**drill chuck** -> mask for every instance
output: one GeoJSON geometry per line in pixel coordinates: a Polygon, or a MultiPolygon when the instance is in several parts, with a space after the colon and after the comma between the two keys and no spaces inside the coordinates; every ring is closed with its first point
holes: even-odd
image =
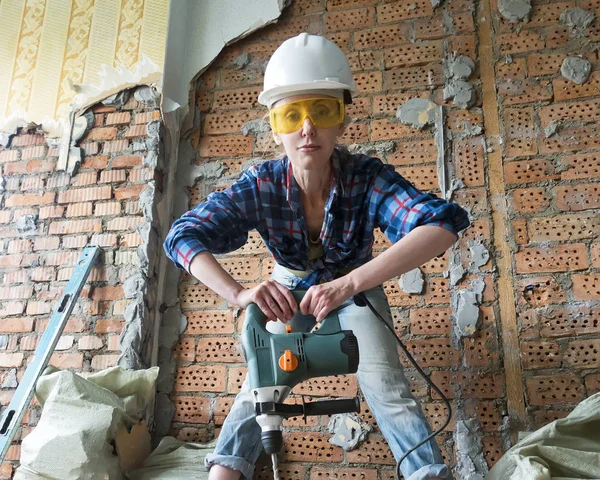
{"type": "Polygon", "coordinates": [[[264,449],[267,454],[278,454],[281,452],[283,444],[282,434],[281,430],[269,430],[261,432],[261,438],[264,449]]]}

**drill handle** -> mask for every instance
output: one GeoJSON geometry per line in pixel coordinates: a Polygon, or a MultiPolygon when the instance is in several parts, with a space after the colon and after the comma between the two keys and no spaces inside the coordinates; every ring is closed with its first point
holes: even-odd
{"type": "MultiPolygon", "coordinates": [[[[327,334],[339,332],[341,329],[337,313],[331,311],[321,323],[321,325],[316,334],[326,335],[327,334]]],[[[246,319],[245,323],[252,321],[256,322],[262,329],[266,331],[267,317],[255,303],[251,303],[246,310],[246,319]]],[[[300,304],[306,293],[306,290],[291,290],[291,291],[298,305],[300,304]]],[[[296,315],[300,314],[299,310],[296,315]]]]}

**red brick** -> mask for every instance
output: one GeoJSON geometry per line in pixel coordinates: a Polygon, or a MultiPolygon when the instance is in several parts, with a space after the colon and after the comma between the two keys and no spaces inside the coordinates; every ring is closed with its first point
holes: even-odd
{"type": "Polygon", "coordinates": [[[598,208],[600,204],[600,189],[596,183],[583,184],[558,186],[552,190],[556,199],[556,204],[558,208],[564,211],[579,211],[598,208]]]}
{"type": "Polygon", "coordinates": [[[506,108],[504,111],[504,122],[506,135],[506,147],[505,151],[507,156],[513,157],[537,154],[537,150],[536,134],[533,119],[533,111],[532,107],[521,107],[519,108],[506,108]]]}
{"type": "Polygon", "coordinates": [[[183,313],[187,318],[187,327],[184,333],[193,335],[214,334],[230,334],[234,333],[234,325],[232,312],[227,310],[203,310],[201,311],[188,311],[183,313]]]}
{"type": "Polygon", "coordinates": [[[170,396],[175,406],[175,413],[173,421],[178,422],[198,424],[209,423],[210,419],[210,410],[211,400],[209,397],[197,396],[170,396]]]}
{"type": "MultiPolygon", "coordinates": [[[[409,25],[405,24],[391,24],[368,29],[360,29],[353,33],[354,43],[355,50],[374,49],[386,46],[410,43],[409,38],[409,25]]],[[[347,20],[350,22],[353,20],[347,20]]]]}
{"type": "Polygon", "coordinates": [[[85,247],[88,243],[88,239],[87,235],[75,235],[71,236],[62,236],[62,244],[63,248],[68,249],[79,249],[85,247]]]}
{"type": "Polygon", "coordinates": [[[237,340],[233,338],[214,337],[212,338],[203,338],[199,339],[196,354],[196,362],[215,362],[240,363],[244,361],[243,353],[237,340]]]}
{"type": "Polygon", "coordinates": [[[371,121],[371,141],[382,140],[395,140],[401,138],[421,137],[425,136],[425,133],[419,131],[414,128],[398,123],[392,122],[388,119],[375,119],[371,121]]]}
{"type": "Polygon", "coordinates": [[[111,199],[112,190],[110,186],[102,186],[100,187],[95,187],[75,189],[71,189],[64,192],[59,192],[58,197],[58,203],[68,203],[89,202],[99,200],[111,199]]]}
{"type": "Polygon", "coordinates": [[[15,301],[11,302],[7,302],[3,304],[0,308],[0,317],[5,317],[15,315],[19,315],[23,314],[25,307],[25,303],[21,301],[15,301]]]}
{"type": "Polygon", "coordinates": [[[114,300],[118,299],[123,298],[124,294],[122,286],[106,286],[104,287],[94,287],[93,289],[91,298],[96,301],[101,300],[114,300]]]}
{"type": "Polygon", "coordinates": [[[16,284],[27,283],[29,279],[28,271],[24,269],[20,269],[18,270],[4,273],[3,283],[8,284],[16,284]]]}
{"type": "Polygon", "coordinates": [[[7,249],[7,253],[12,254],[17,253],[21,253],[30,252],[32,248],[32,244],[31,240],[13,240],[9,242],[7,249]]]}
{"type": "Polygon", "coordinates": [[[78,343],[78,350],[97,350],[103,348],[104,344],[101,338],[97,336],[93,335],[87,335],[79,338],[78,343]]]}
{"type": "Polygon", "coordinates": [[[389,465],[395,464],[394,458],[384,437],[380,435],[375,435],[371,434],[367,440],[361,444],[360,448],[359,448],[347,453],[347,460],[352,463],[380,464],[389,465]]]}
{"type": "Polygon", "coordinates": [[[42,145],[46,144],[44,135],[30,134],[20,134],[14,136],[11,142],[11,147],[24,146],[38,145],[42,145]]]}
{"type": "MultiPolygon", "coordinates": [[[[481,374],[473,372],[468,372],[434,371],[431,375],[431,380],[437,385],[447,398],[454,398],[459,395],[463,398],[470,398],[487,399],[502,398],[504,389],[504,378],[503,374],[495,373],[481,374]]],[[[432,397],[436,399],[440,398],[436,392],[432,391],[432,397]]]]}
{"type": "MultiPolygon", "coordinates": [[[[453,348],[448,338],[433,338],[431,339],[418,339],[412,340],[406,343],[406,347],[411,354],[420,365],[429,367],[438,366],[444,367],[460,365],[460,358],[459,351],[453,348]]],[[[409,361],[405,361],[405,366],[410,367],[409,361]]]]}
{"type": "Polygon", "coordinates": [[[437,40],[429,42],[421,42],[417,44],[406,44],[388,48],[383,51],[384,55],[384,62],[386,68],[425,64],[439,61],[443,54],[443,45],[442,41],[437,40]]]}
{"type": "Polygon", "coordinates": [[[147,186],[145,185],[138,185],[134,186],[130,186],[115,189],[115,200],[123,200],[133,198],[139,198],[140,194],[147,186]]]}
{"type": "MultiPolygon", "coordinates": [[[[78,333],[90,330],[89,329],[89,320],[75,317],[70,317],[62,333],[78,333]]],[[[36,319],[35,328],[36,333],[42,333],[46,330],[49,320],[47,319],[42,320],[36,319]]]]}
{"type": "Polygon", "coordinates": [[[104,143],[102,149],[103,153],[107,154],[114,153],[123,152],[129,149],[130,142],[127,138],[122,140],[117,140],[109,141],[104,143]]]}
{"type": "Polygon", "coordinates": [[[76,176],[72,178],[72,185],[77,186],[84,186],[96,184],[98,177],[97,172],[79,172],[76,176]]]}
{"type": "Polygon", "coordinates": [[[526,389],[530,405],[554,405],[576,403],[583,399],[585,394],[581,379],[575,375],[545,375],[526,378],[526,389]]]}
{"type": "Polygon", "coordinates": [[[334,446],[328,442],[330,436],[327,434],[312,432],[286,432],[284,435],[284,449],[281,455],[281,459],[285,462],[297,461],[302,462],[311,461],[320,463],[327,462],[334,462],[338,463],[342,461],[342,450],[334,446]]]}
{"type": "Polygon", "coordinates": [[[134,231],[138,225],[144,222],[144,219],[141,217],[122,217],[118,218],[115,218],[107,222],[106,230],[111,231],[134,231]]]}
{"type": "Polygon", "coordinates": [[[82,162],[81,169],[95,169],[100,170],[106,168],[108,164],[108,156],[99,156],[93,157],[85,156],[82,162]]]}
{"type": "Polygon", "coordinates": [[[0,151],[0,163],[13,162],[17,161],[19,158],[19,151],[17,150],[8,150],[4,151],[0,151]]]}
{"type": "Polygon", "coordinates": [[[586,246],[582,244],[571,244],[546,247],[541,246],[521,249],[515,256],[517,273],[563,272],[568,271],[582,270],[588,268],[587,251],[586,246]]]}
{"type": "Polygon", "coordinates": [[[564,152],[585,150],[600,147],[600,130],[594,125],[589,126],[577,127],[567,127],[558,131],[558,133],[548,138],[542,138],[540,149],[540,153],[560,153],[564,152]]]}
{"type": "Polygon", "coordinates": [[[131,155],[127,156],[121,156],[113,158],[111,162],[111,168],[115,169],[124,168],[130,168],[136,166],[142,165],[142,156],[138,155],[131,155]]]}
{"type": "MultiPolygon", "coordinates": [[[[600,72],[594,70],[590,75],[587,81],[582,85],[577,84],[560,76],[557,77],[552,80],[555,99],[557,101],[592,96],[596,96],[600,94],[600,72]]],[[[568,55],[563,54],[559,54],[560,57],[564,58],[568,55]]]]}
{"type": "Polygon", "coordinates": [[[122,329],[125,322],[121,320],[117,319],[100,319],[96,321],[96,326],[95,331],[97,334],[116,333],[121,333],[122,329]]]}
{"type": "Polygon", "coordinates": [[[120,183],[126,181],[126,172],[123,170],[105,170],[101,172],[99,183],[120,183]]]}
{"type": "Polygon", "coordinates": [[[46,148],[42,144],[38,146],[34,146],[23,148],[21,151],[21,156],[22,160],[27,160],[37,158],[41,158],[46,156],[46,148]]]}
{"type": "Polygon", "coordinates": [[[93,127],[90,131],[86,136],[85,140],[112,140],[116,138],[117,134],[117,127],[93,127]]]}
{"type": "Polygon", "coordinates": [[[155,178],[155,170],[151,168],[136,168],[138,169],[133,169],[129,171],[129,182],[132,183],[147,182],[155,178]]]}
{"type": "Polygon", "coordinates": [[[92,358],[91,363],[91,368],[94,370],[103,370],[107,368],[117,366],[120,354],[105,354],[103,355],[96,355],[92,358]]]}
{"type": "Polygon", "coordinates": [[[55,278],[55,273],[53,268],[44,267],[40,267],[32,270],[31,275],[31,279],[36,282],[53,281],[55,278]]]}
{"type": "Polygon", "coordinates": [[[47,205],[55,202],[55,192],[47,192],[41,195],[29,194],[14,194],[9,196],[5,201],[5,207],[17,207],[28,206],[47,205]]]}
{"type": "Polygon", "coordinates": [[[600,276],[596,274],[591,274],[587,275],[574,275],[571,277],[573,284],[573,298],[576,300],[596,300],[600,299],[600,276]]]}
{"type": "Polygon", "coordinates": [[[553,96],[552,88],[549,81],[528,79],[521,80],[517,79],[509,79],[504,81],[499,82],[497,87],[499,95],[503,98],[502,103],[506,105],[512,105],[552,100],[553,96]]]}
{"type": "Polygon", "coordinates": [[[44,182],[43,178],[39,177],[27,177],[23,179],[21,186],[21,191],[36,190],[40,190],[44,188],[44,182]]]}
{"type": "Polygon", "coordinates": [[[4,300],[27,299],[32,297],[33,291],[33,286],[29,285],[24,285],[22,286],[0,286],[0,300],[4,300]]]}
{"type": "Polygon", "coordinates": [[[571,214],[573,215],[558,215],[550,217],[535,217],[529,220],[529,238],[535,242],[578,240],[590,238],[595,238],[600,235],[600,220],[595,216],[571,214]]]}
{"type": "MultiPolygon", "coordinates": [[[[377,19],[379,23],[388,23],[413,18],[429,16],[433,14],[433,9],[430,3],[424,0],[418,0],[412,3],[397,2],[389,3],[377,7],[377,19]]],[[[370,4],[379,3],[372,0],[369,2],[358,0],[356,4],[370,4]]],[[[347,2],[340,0],[335,0],[335,3],[345,5],[347,2]]],[[[328,8],[331,1],[328,2],[328,8]]]]}
{"type": "Polygon", "coordinates": [[[95,207],[94,216],[104,216],[121,215],[121,206],[119,202],[104,202],[102,203],[96,203],[95,207]]]}
{"type": "Polygon", "coordinates": [[[499,54],[504,55],[543,49],[545,45],[544,39],[543,41],[538,34],[525,29],[524,29],[517,33],[510,33],[497,35],[495,39],[495,44],[499,54]]]}
{"type": "Polygon", "coordinates": [[[19,367],[23,364],[24,353],[10,353],[0,352],[0,367],[19,367]]]}
{"type": "Polygon", "coordinates": [[[22,255],[15,254],[13,255],[8,255],[0,256],[0,268],[6,268],[17,267],[21,265],[22,259],[22,255]]]}
{"type": "Polygon", "coordinates": [[[216,157],[248,154],[252,153],[252,138],[241,135],[229,135],[227,136],[209,136],[203,137],[200,143],[200,157],[216,157]]]}
{"type": "Polygon", "coordinates": [[[600,344],[600,339],[588,339],[569,342],[565,351],[564,352],[564,358],[565,364],[567,364],[574,368],[586,368],[584,369],[600,368],[600,356],[599,352],[600,344]]]}
{"type": "Polygon", "coordinates": [[[131,112],[119,112],[117,113],[110,113],[106,115],[106,125],[120,125],[129,124],[131,120],[131,112]]]}
{"type": "Polygon", "coordinates": [[[50,252],[46,254],[44,261],[44,265],[49,266],[60,266],[73,265],[78,260],[79,256],[79,252],[73,251],[61,251],[57,252],[50,252]]]}
{"type": "Polygon", "coordinates": [[[561,164],[568,168],[561,172],[561,180],[582,179],[600,177],[600,155],[594,151],[590,153],[587,153],[564,156],[561,159],[561,164]]]}
{"type": "Polygon", "coordinates": [[[22,318],[0,319],[0,333],[24,333],[33,331],[33,319],[28,317],[20,317],[22,318]]]}
{"type": "Polygon", "coordinates": [[[250,108],[259,107],[258,100],[258,96],[262,90],[262,86],[255,86],[251,87],[248,87],[215,91],[213,103],[213,109],[220,111],[221,110],[229,109],[250,108]]]}
{"type": "Polygon", "coordinates": [[[189,392],[193,391],[200,392],[221,392],[225,391],[226,379],[226,371],[224,366],[199,366],[193,365],[191,366],[181,367],[177,369],[174,387],[174,392],[189,392]]]}
{"type": "Polygon", "coordinates": [[[510,198],[510,205],[515,212],[524,213],[540,212],[540,211],[544,210],[550,206],[550,201],[547,189],[535,187],[536,188],[516,189],[514,190],[510,198]]]}
{"type": "Polygon", "coordinates": [[[530,341],[521,343],[521,356],[524,369],[532,369],[553,368],[560,367],[562,362],[562,355],[560,351],[560,346],[557,342],[539,341],[530,341]]]}
{"type": "Polygon", "coordinates": [[[129,127],[125,133],[125,138],[133,138],[147,135],[147,130],[145,125],[133,125],[129,127]]]}
{"type": "Polygon", "coordinates": [[[558,180],[561,174],[557,174],[551,161],[546,159],[529,159],[524,161],[508,162],[504,163],[504,179],[507,184],[537,182],[535,181],[558,180]]]}
{"type": "Polygon", "coordinates": [[[81,369],[83,366],[83,353],[54,353],[50,359],[49,364],[56,367],[60,369],[81,369]]]}
{"type": "Polygon", "coordinates": [[[56,221],[51,223],[49,229],[49,234],[70,234],[77,233],[100,232],[102,231],[102,223],[100,219],[91,219],[87,220],[80,220],[56,221]]]}
{"type": "MultiPolygon", "coordinates": [[[[377,480],[378,478],[376,469],[372,468],[339,468],[338,466],[331,468],[315,466],[311,468],[310,480],[351,480],[355,479],[368,480],[377,480]]],[[[303,477],[295,477],[299,479],[303,477]]]]}
{"type": "Polygon", "coordinates": [[[77,217],[86,217],[92,215],[92,202],[87,202],[85,203],[75,203],[67,205],[66,218],[77,217]]]}
{"type": "Polygon", "coordinates": [[[91,246],[95,245],[103,247],[112,247],[117,246],[117,234],[93,234],[90,240],[90,244],[91,246]]]}

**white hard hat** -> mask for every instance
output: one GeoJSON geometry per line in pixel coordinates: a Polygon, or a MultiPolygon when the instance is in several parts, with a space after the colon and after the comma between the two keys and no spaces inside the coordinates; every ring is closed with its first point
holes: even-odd
{"type": "Polygon", "coordinates": [[[331,90],[348,91],[352,94],[356,93],[356,85],[353,79],[347,58],[336,44],[320,36],[302,33],[297,36],[286,40],[274,53],[268,63],[264,77],[264,87],[258,98],[258,102],[270,108],[275,101],[291,95],[313,91],[331,90]]]}

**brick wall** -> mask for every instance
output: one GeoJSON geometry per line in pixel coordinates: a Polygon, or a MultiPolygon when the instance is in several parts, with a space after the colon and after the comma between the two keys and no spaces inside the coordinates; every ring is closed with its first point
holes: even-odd
{"type": "MultiPolygon", "coordinates": [[[[49,363],[59,368],[70,369],[86,374],[116,365],[121,353],[119,335],[125,324],[123,313],[134,300],[125,296],[123,282],[141,269],[138,248],[144,249],[144,241],[137,228],[147,223],[139,201],[140,193],[152,182],[160,190],[159,171],[146,165],[144,160],[149,150],[146,142],[148,124],[159,119],[159,111],[137,102],[132,94],[130,100],[120,108],[97,105],[93,107],[94,125],[78,144],[85,152],[81,166],[75,175],[56,171],[58,150],[48,146],[45,137],[32,130],[21,129],[6,148],[0,146],[0,166],[2,174],[2,188],[0,216],[0,366],[0,404],[7,405],[22,374],[74,269],[75,264],[85,246],[102,246],[100,262],[92,271],[49,363]]],[[[33,406],[24,419],[23,436],[37,423],[40,407],[33,406]]],[[[7,461],[19,460],[19,447],[15,444],[9,451],[7,461]]],[[[14,465],[3,463],[0,478],[9,478],[14,465]]]]}
{"type": "MultiPolygon", "coordinates": [[[[443,272],[448,269],[449,253],[422,266],[427,285],[422,295],[405,295],[394,279],[385,284],[397,328],[411,351],[453,403],[456,419],[477,418],[483,431],[482,451],[489,466],[493,466],[520,429],[536,428],[568,413],[577,402],[600,389],[600,329],[598,319],[600,250],[597,245],[599,190],[598,132],[598,72],[593,71],[586,85],[578,86],[561,78],[559,65],[568,53],[584,55],[596,69],[598,28],[594,23],[585,34],[588,41],[571,34],[559,21],[561,11],[575,5],[598,11],[598,3],[590,1],[535,3],[530,23],[510,26],[498,13],[496,3],[492,1],[492,24],[493,62],[493,85],[482,85],[479,66],[470,80],[479,92],[479,102],[468,112],[449,105],[447,126],[452,135],[452,162],[456,176],[466,184],[453,197],[471,212],[472,224],[455,247],[467,266],[471,242],[480,241],[490,250],[492,259],[452,287],[443,272]],[[516,306],[518,319],[517,360],[522,376],[526,416],[523,424],[508,404],[504,360],[501,319],[509,313],[500,302],[495,258],[494,223],[491,212],[490,181],[500,179],[507,208],[502,218],[512,259],[509,296],[516,306]],[[452,336],[451,297],[456,288],[467,288],[477,278],[486,283],[480,308],[483,323],[473,337],[458,340],[452,336]],[[484,110],[499,115],[502,139],[467,135],[465,124],[485,128],[484,110]],[[503,171],[490,171],[487,156],[494,148],[502,151],[503,171]],[[498,94],[484,106],[481,91],[492,86],[498,94]],[[543,129],[553,122],[560,122],[558,133],[546,139],[543,129]]],[[[346,145],[367,143],[385,153],[379,156],[424,190],[437,191],[436,150],[432,132],[412,129],[395,121],[396,108],[412,97],[425,97],[442,105],[443,59],[454,51],[477,60],[482,37],[477,30],[474,1],[450,0],[434,11],[428,1],[334,0],[294,0],[278,22],[225,49],[199,80],[196,99],[201,115],[200,127],[186,137],[196,152],[196,165],[219,161],[229,168],[219,180],[201,182],[190,189],[190,207],[200,202],[210,190],[223,188],[233,181],[248,160],[276,158],[280,153],[269,132],[242,134],[241,129],[248,121],[262,118],[266,111],[257,103],[265,62],[283,40],[304,31],[324,35],[338,44],[348,55],[360,92],[349,109],[355,121],[342,140],[346,145]],[[250,54],[250,63],[240,68],[241,54],[250,54]],[[394,142],[392,152],[383,142],[394,142]]],[[[238,338],[244,315],[187,275],[180,285],[181,308],[189,323],[175,350],[178,366],[173,398],[176,410],[171,433],[187,440],[207,440],[217,435],[246,371],[238,338]]],[[[308,422],[289,421],[281,477],[289,479],[354,478],[393,479],[393,458],[377,428],[357,450],[347,453],[327,443],[327,417],[308,422]]],[[[253,232],[246,246],[219,259],[226,269],[239,281],[251,285],[268,278],[273,263],[259,237],[253,232]]],[[[315,397],[355,395],[358,386],[352,377],[309,380],[294,391],[315,397]]],[[[441,400],[407,367],[412,386],[434,428],[446,415],[441,400]]],[[[448,463],[455,467],[454,420],[438,440],[448,463]]],[[[271,478],[268,463],[262,462],[254,478],[271,478]]],[[[381,235],[374,246],[377,253],[389,245],[381,235]]],[[[366,408],[361,417],[374,426],[373,417],[366,408]]]]}

